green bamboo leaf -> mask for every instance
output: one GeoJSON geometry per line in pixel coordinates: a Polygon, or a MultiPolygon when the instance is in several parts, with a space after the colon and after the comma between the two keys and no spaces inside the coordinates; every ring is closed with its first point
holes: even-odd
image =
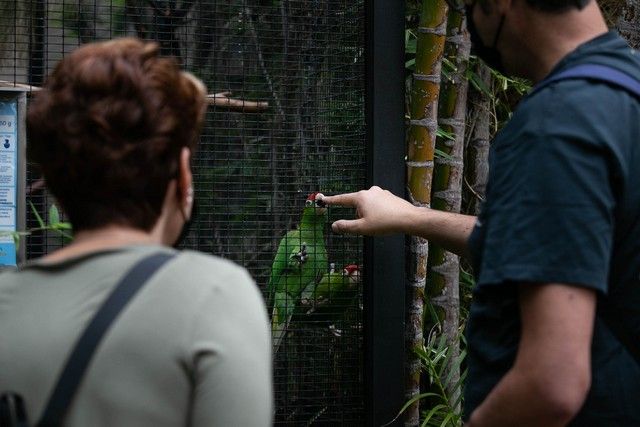
{"type": "Polygon", "coordinates": [[[411,405],[419,400],[429,397],[439,397],[439,395],[435,393],[431,392],[426,392],[417,395],[412,398],[403,406],[399,412],[398,416],[404,412],[411,405]]]}
{"type": "Polygon", "coordinates": [[[454,418],[457,418],[456,415],[450,412],[445,416],[440,426],[441,427],[446,427],[450,425],[452,426],[456,426],[457,424],[458,423],[454,421],[454,418]]]}
{"type": "Polygon", "coordinates": [[[56,205],[52,204],[49,209],[49,213],[48,217],[50,226],[51,225],[55,225],[60,223],[60,217],[58,209],[56,205]]]}
{"type": "Polygon", "coordinates": [[[15,246],[17,252],[19,250],[20,240],[20,234],[17,232],[13,232],[11,233],[15,246]]]}
{"type": "Polygon", "coordinates": [[[443,151],[439,149],[435,148],[434,151],[434,153],[437,158],[441,158],[447,160],[453,160],[454,158],[448,154],[443,151]]]}
{"type": "Polygon", "coordinates": [[[72,225],[70,223],[66,222],[59,222],[57,223],[52,225],[53,228],[59,230],[70,230],[72,229],[72,225]]]}
{"type": "Polygon", "coordinates": [[[444,66],[443,71],[445,70],[449,72],[456,72],[458,69],[456,64],[444,56],[442,59],[443,68],[444,66]]]}
{"type": "Polygon", "coordinates": [[[29,202],[31,209],[35,216],[38,223],[41,228],[45,228],[46,226],[42,218],[39,214],[37,210],[31,201],[29,201],[29,202]]]}
{"type": "Polygon", "coordinates": [[[490,88],[488,87],[480,76],[472,70],[469,70],[469,81],[473,84],[474,88],[486,96],[492,99],[495,98],[490,88]]]}
{"type": "Polygon", "coordinates": [[[438,127],[436,131],[436,136],[452,141],[456,140],[455,139],[455,135],[451,132],[448,132],[443,129],[438,127]]]}
{"type": "Polygon", "coordinates": [[[437,414],[441,411],[445,411],[448,409],[446,405],[442,404],[437,404],[439,405],[434,406],[426,415],[424,420],[422,426],[427,426],[429,421],[437,414]]]}

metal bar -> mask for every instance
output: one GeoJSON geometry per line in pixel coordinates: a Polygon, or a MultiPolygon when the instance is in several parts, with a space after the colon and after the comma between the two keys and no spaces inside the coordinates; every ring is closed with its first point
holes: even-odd
{"type": "MultiPolygon", "coordinates": [[[[26,93],[22,91],[17,98],[18,106],[18,137],[17,154],[18,158],[17,183],[16,187],[17,195],[16,199],[17,203],[16,220],[17,229],[22,231],[26,229],[26,175],[27,164],[26,153],[26,125],[27,97],[26,93]]],[[[17,253],[18,265],[26,261],[26,245],[23,241],[19,246],[17,253]]]]}
{"type": "MultiPolygon", "coordinates": [[[[366,424],[370,426],[380,426],[394,419],[404,402],[404,367],[405,241],[404,236],[390,236],[366,239],[364,256],[366,280],[364,303],[365,390],[366,424]]],[[[372,185],[378,185],[398,195],[403,195],[405,191],[404,150],[404,2],[377,0],[367,0],[365,5],[366,21],[366,110],[367,136],[367,182],[372,185]]],[[[401,425],[397,419],[392,425],[401,425]]]]}

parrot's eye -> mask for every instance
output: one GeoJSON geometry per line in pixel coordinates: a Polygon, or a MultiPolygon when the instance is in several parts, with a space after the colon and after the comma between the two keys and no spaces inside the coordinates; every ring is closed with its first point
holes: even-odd
{"type": "Polygon", "coordinates": [[[308,199],[305,203],[305,205],[309,207],[313,206],[313,201],[309,200],[308,199]]]}

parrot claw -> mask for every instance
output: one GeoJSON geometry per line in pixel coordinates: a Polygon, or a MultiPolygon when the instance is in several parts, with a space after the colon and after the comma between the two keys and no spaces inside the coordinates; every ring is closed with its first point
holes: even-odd
{"type": "Polygon", "coordinates": [[[342,330],[339,329],[334,325],[333,324],[328,327],[330,333],[335,337],[341,337],[342,335],[342,330]]]}
{"type": "Polygon", "coordinates": [[[293,257],[297,259],[300,264],[304,263],[307,259],[308,258],[308,254],[306,249],[306,245],[303,244],[300,251],[293,256],[293,257]]]}

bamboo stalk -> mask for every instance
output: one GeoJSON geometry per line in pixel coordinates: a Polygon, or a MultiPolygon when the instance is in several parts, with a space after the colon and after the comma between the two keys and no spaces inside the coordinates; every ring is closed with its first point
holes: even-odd
{"type": "MultiPolygon", "coordinates": [[[[491,116],[489,96],[478,90],[469,90],[469,115],[470,129],[466,144],[465,155],[465,182],[468,195],[465,199],[466,212],[477,215],[480,213],[481,205],[485,195],[488,172],[488,158],[490,143],[491,116]]],[[[491,74],[489,68],[482,63],[478,63],[475,70],[480,79],[487,88],[491,88],[491,74]]]]}
{"type": "MultiPolygon", "coordinates": [[[[435,141],[437,128],[437,108],[440,85],[441,62],[444,49],[446,30],[447,4],[445,0],[423,0],[422,10],[418,29],[415,68],[411,93],[410,118],[407,145],[407,170],[408,198],[417,206],[429,206],[431,199],[431,182],[433,173],[435,141]]],[[[428,246],[426,240],[413,236],[410,242],[408,262],[408,278],[406,296],[406,332],[405,345],[407,350],[405,396],[408,401],[420,393],[420,361],[414,350],[423,346],[423,324],[424,292],[428,254],[428,246]]],[[[417,401],[405,411],[405,426],[417,426],[419,422],[419,402],[417,401]]]]}
{"type": "MultiPolygon", "coordinates": [[[[438,120],[440,128],[448,133],[452,138],[438,137],[436,141],[436,148],[447,156],[436,156],[432,189],[432,208],[450,212],[460,212],[462,193],[464,138],[468,83],[466,73],[470,50],[470,43],[463,12],[453,9],[448,12],[447,37],[444,56],[455,68],[448,71],[448,78],[443,79],[439,101],[438,120]]],[[[458,382],[460,377],[459,366],[455,364],[459,350],[459,258],[437,245],[430,245],[427,278],[427,296],[441,317],[439,321],[448,344],[452,357],[442,380],[446,387],[450,402],[458,401],[460,390],[458,382]]]]}

